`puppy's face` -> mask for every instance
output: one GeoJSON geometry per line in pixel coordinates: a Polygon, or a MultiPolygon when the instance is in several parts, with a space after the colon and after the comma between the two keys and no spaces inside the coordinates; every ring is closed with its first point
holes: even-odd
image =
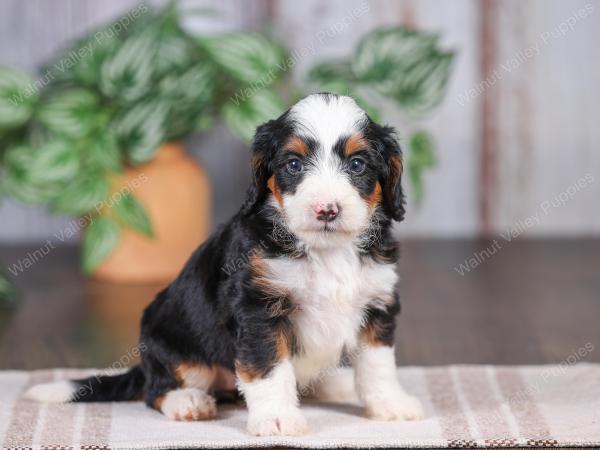
{"type": "Polygon", "coordinates": [[[278,119],[259,127],[254,144],[255,197],[270,196],[269,200],[278,210],[287,228],[309,247],[324,248],[354,240],[371,227],[380,213],[394,220],[401,220],[403,213],[403,199],[400,184],[401,165],[400,150],[391,130],[374,124],[351,98],[326,94],[316,94],[303,99],[278,119]]]}

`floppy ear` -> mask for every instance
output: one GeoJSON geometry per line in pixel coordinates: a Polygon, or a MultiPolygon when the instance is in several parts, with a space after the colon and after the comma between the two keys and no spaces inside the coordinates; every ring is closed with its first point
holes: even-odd
{"type": "Polygon", "coordinates": [[[374,133],[373,140],[379,148],[380,153],[383,157],[385,166],[381,172],[380,177],[380,181],[383,195],[382,202],[384,209],[387,215],[394,220],[399,221],[403,220],[405,212],[405,198],[401,183],[403,168],[401,149],[396,138],[395,132],[392,127],[380,126],[376,124],[372,124],[374,133]]]}
{"type": "Polygon", "coordinates": [[[246,195],[246,199],[242,207],[243,212],[248,213],[252,211],[265,197],[267,193],[267,181],[271,175],[270,168],[270,162],[273,152],[273,147],[277,145],[274,141],[274,130],[276,126],[276,121],[272,120],[258,127],[252,144],[251,179],[246,195]]]}

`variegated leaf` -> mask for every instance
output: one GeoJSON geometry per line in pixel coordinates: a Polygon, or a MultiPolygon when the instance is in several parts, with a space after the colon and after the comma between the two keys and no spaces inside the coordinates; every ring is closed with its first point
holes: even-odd
{"type": "Polygon", "coordinates": [[[84,157],[87,165],[94,169],[106,170],[114,172],[119,172],[122,168],[122,161],[121,151],[113,130],[109,128],[99,135],[95,135],[90,138],[84,150],[84,157]]]}
{"type": "Polygon", "coordinates": [[[73,88],[56,92],[45,102],[41,104],[36,116],[38,120],[52,132],[73,139],[80,139],[86,136],[96,127],[100,125],[98,122],[98,101],[95,95],[87,89],[73,88]]]}
{"type": "Polygon", "coordinates": [[[437,35],[405,29],[397,27],[375,31],[367,35],[358,46],[353,59],[352,66],[354,72],[360,81],[372,87],[385,96],[394,98],[405,111],[412,115],[421,115],[426,113],[439,103],[445,91],[453,56],[452,52],[443,52],[437,49],[437,35]]]}
{"type": "Polygon", "coordinates": [[[228,74],[234,78],[245,83],[252,84],[268,85],[274,80],[285,65],[284,57],[285,53],[279,45],[259,34],[236,32],[207,38],[200,38],[199,43],[216,63],[228,74]]]}
{"type": "Polygon", "coordinates": [[[434,34],[420,32],[399,27],[379,29],[365,35],[357,47],[352,62],[353,71],[360,80],[377,86],[384,93],[394,86],[394,80],[397,75],[421,60],[436,44],[438,36],[434,34]]]}
{"type": "Polygon", "coordinates": [[[157,41],[157,36],[154,29],[148,30],[129,36],[116,52],[103,62],[101,71],[100,88],[105,95],[120,103],[134,102],[149,92],[152,87],[152,82],[157,41]]]}
{"type": "Polygon", "coordinates": [[[37,88],[34,82],[27,74],[12,68],[0,66],[0,131],[19,127],[29,120],[32,114],[33,107],[38,98],[37,88]]]}
{"type": "Polygon", "coordinates": [[[111,219],[103,217],[96,217],[85,231],[83,242],[83,269],[87,273],[92,271],[110,255],[119,242],[120,236],[120,231],[117,225],[111,219]]]}
{"type": "Polygon", "coordinates": [[[165,138],[165,125],[167,120],[169,109],[169,105],[157,99],[148,101],[141,102],[126,111],[125,115],[116,120],[116,126],[117,136],[120,142],[127,154],[130,161],[134,164],[141,164],[150,160],[154,155],[165,138]]]}
{"type": "Polygon", "coordinates": [[[52,211],[78,216],[82,215],[95,208],[95,206],[104,200],[107,196],[109,192],[109,186],[106,178],[99,173],[84,173],[72,183],[67,185],[52,203],[52,211]]]}
{"type": "Polygon", "coordinates": [[[213,97],[215,81],[215,73],[210,66],[203,64],[198,64],[179,74],[173,74],[165,76],[159,86],[160,95],[164,102],[169,104],[167,135],[168,140],[177,139],[194,129],[199,116],[207,112],[213,97]]]}
{"type": "Polygon", "coordinates": [[[144,207],[131,193],[127,193],[114,204],[113,209],[115,216],[115,218],[123,224],[143,234],[148,237],[153,237],[154,233],[152,225],[144,207]]]}
{"type": "Polygon", "coordinates": [[[425,172],[429,169],[435,166],[434,145],[431,136],[427,133],[423,131],[418,131],[411,135],[409,140],[407,162],[409,180],[414,194],[416,205],[421,205],[424,195],[424,182],[423,177],[425,172]]]}
{"type": "Polygon", "coordinates": [[[440,103],[446,91],[447,83],[449,78],[451,65],[453,60],[453,53],[432,52],[428,57],[408,70],[403,78],[398,81],[396,90],[391,94],[398,102],[401,107],[409,114],[415,116],[423,115],[431,110],[440,103]]]}
{"type": "Polygon", "coordinates": [[[39,147],[21,146],[12,147],[5,154],[5,176],[2,181],[3,189],[16,198],[26,203],[43,203],[48,202],[55,198],[74,177],[79,169],[79,161],[77,155],[70,146],[58,141],[53,141],[39,147]]]}

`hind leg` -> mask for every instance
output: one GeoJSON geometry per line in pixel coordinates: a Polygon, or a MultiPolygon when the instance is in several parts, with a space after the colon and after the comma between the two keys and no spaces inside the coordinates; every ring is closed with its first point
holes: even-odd
{"type": "Polygon", "coordinates": [[[210,394],[216,375],[216,368],[194,363],[180,363],[168,372],[162,367],[153,369],[152,375],[147,382],[145,390],[145,400],[148,405],[161,412],[170,419],[180,421],[186,421],[207,420],[215,417],[217,412],[215,398],[210,394]]]}

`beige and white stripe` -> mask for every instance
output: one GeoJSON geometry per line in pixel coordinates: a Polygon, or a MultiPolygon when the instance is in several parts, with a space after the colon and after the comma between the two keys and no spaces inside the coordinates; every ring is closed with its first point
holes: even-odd
{"type": "MultiPolygon", "coordinates": [[[[8,421],[9,425],[2,440],[3,444],[3,448],[24,448],[33,446],[35,433],[40,420],[40,413],[46,405],[40,405],[23,399],[19,397],[12,407],[12,412],[8,421]]],[[[29,373],[24,373],[23,377],[27,380],[22,389],[22,393],[31,386],[35,384],[47,382],[53,380],[53,375],[52,371],[46,370],[29,373]]],[[[7,396],[16,394],[13,392],[6,392],[7,396]]],[[[4,398],[5,394],[3,391],[0,397],[4,398]]]]}
{"type": "Polygon", "coordinates": [[[503,446],[516,445],[517,441],[516,437],[510,427],[507,418],[502,410],[502,403],[494,393],[488,374],[488,368],[484,366],[480,367],[463,367],[457,369],[460,388],[464,394],[469,407],[475,419],[478,430],[479,439],[484,441],[490,445],[501,445],[503,446]]]}
{"type": "Polygon", "coordinates": [[[74,369],[30,372],[0,372],[0,442],[5,449],[161,449],[202,447],[207,448],[284,447],[313,448],[470,447],[553,447],[600,446],[600,365],[579,364],[557,370],[549,370],[552,366],[498,367],[488,366],[460,366],[399,369],[399,376],[408,391],[424,399],[427,418],[418,422],[375,422],[362,418],[359,405],[331,405],[309,403],[302,405],[312,429],[310,434],[300,437],[255,438],[244,433],[244,425],[247,414],[243,407],[222,406],[218,419],[209,422],[183,423],[171,422],[158,413],[145,407],[141,402],[52,405],[42,405],[20,398],[23,391],[31,384],[69,377],[83,377],[91,372],[74,369]]]}

